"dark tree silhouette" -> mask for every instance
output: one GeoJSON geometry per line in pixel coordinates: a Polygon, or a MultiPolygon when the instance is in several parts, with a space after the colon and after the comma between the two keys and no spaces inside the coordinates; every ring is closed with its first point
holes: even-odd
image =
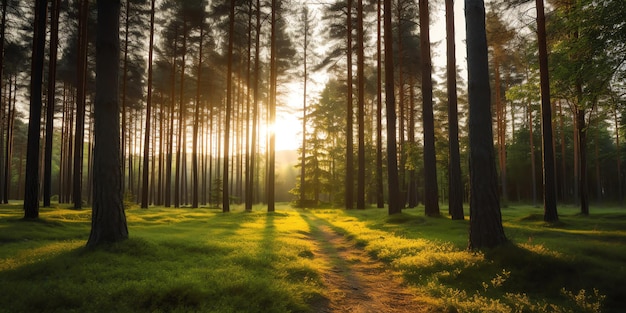
{"type": "Polygon", "coordinates": [[[428,216],[436,216],[440,215],[438,200],[437,169],[436,162],[434,124],[433,107],[432,66],[431,61],[429,27],[430,22],[429,13],[428,0],[419,0],[420,36],[420,40],[422,84],[422,97],[423,105],[422,109],[424,150],[423,156],[424,160],[424,176],[425,174],[424,196],[425,214],[428,216]]]}
{"type": "Polygon", "coordinates": [[[463,189],[461,177],[461,171],[458,132],[459,134],[458,117],[458,104],[456,74],[455,39],[455,32],[453,0],[445,0],[446,20],[447,78],[448,114],[448,130],[449,152],[449,171],[448,175],[449,191],[448,190],[449,212],[453,219],[464,219],[463,204],[463,189]]]}
{"type": "Polygon", "coordinates": [[[39,214],[39,156],[40,134],[42,103],[42,92],[44,61],[45,55],[44,56],[46,29],[47,0],[36,0],[35,7],[33,45],[31,61],[30,108],[28,134],[26,172],[24,203],[24,217],[29,219],[38,218],[39,214]]]}
{"type": "Polygon", "coordinates": [[[541,91],[542,137],[543,173],[544,207],[544,220],[547,222],[554,222],[558,221],[558,216],[556,202],[556,181],[552,125],[552,111],[550,97],[550,88],[548,63],[547,40],[544,7],[543,0],[536,0],[538,44],[539,54],[540,78],[541,91]]]}
{"type": "Polygon", "coordinates": [[[59,31],[60,0],[53,0],[51,3],[51,8],[50,12],[51,18],[50,44],[48,86],[46,114],[46,125],[44,165],[43,198],[43,207],[50,207],[52,171],[52,151],[54,127],[54,118],[56,87],[57,52],[59,31]]]}
{"type": "Polygon", "coordinates": [[[400,199],[397,161],[396,130],[395,88],[394,84],[393,61],[393,30],[391,20],[392,7],[391,0],[384,0],[384,31],[385,53],[385,88],[386,108],[387,130],[387,151],[388,181],[389,203],[388,211],[389,215],[401,213],[403,200],[400,199]]]}
{"type": "Polygon", "coordinates": [[[119,22],[120,2],[112,0],[97,0],[98,9],[96,43],[96,89],[94,118],[95,128],[95,140],[93,165],[94,171],[93,180],[94,192],[92,214],[92,229],[86,246],[96,246],[103,243],[121,241],[128,238],[128,231],[122,198],[122,178],[120,136],[119,76],[119,61],[120,55],[119,22]]]}
{"type": "Polygon", "coordinates": [[[148,59],[148,74],[146,106],[146,115],[144,141],[143,162],[142,182],[142,186],[141,190],[142,194],[141,201],[141,208],[148,208],[149,182],[148,178],[149,178],[148,168],[149,164],[150,138],[152,102],[153,65],[153,51],[154,29],[155,0],[151,0],[150,23],[149,45],[148,48],[149,52],[148,59]]]}
{"type": "Polygon", "coordinates": [[[507,241],[502,225],[500,206],[498,195],[497,176],[493,142],[485,139],[493,138],[491,107],[491,96],[489,82],[488,56],[485,25],[485,9],[483,0],[465,0],[467,42],[469,111],[470,177],[471,194],[470,199],[470,224],[469,249],[492,248],[507,241]]]}

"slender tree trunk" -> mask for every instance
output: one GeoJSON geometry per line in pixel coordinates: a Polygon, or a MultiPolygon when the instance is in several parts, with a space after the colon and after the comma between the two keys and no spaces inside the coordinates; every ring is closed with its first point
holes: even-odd
{"type": "Polygon", "coordinates": [[[147,87],[146,110],[145,132],[144,137],[143,165],[142,188],[141,208],[148,208],[149,182],[149,168],[150,146],[151,119],[152,103],[152,92],[153,72],[152,68],[153,54],[154,26],[155,4],[155,0],[151,0],[150,23],[150,30],[148,64],[148,83],[147,87]]]}
{"type": "Polygon", "coordinates": [[[496,109],[497,138],[498,148],[498,162],[500,174],[501,200],[506,204],[508,197],[507,193],[506,174],[506,149],[504,136],[502,136],[504,127],[504,119],[501,91],[500,63],[498,54],[494,53],[493,59],[494,65],[494,77],[496,109]]]}
{"type": "Polygon", "coordinates": [[[381,44],[382,40],[382,0],[377,0],[377,38],[376,42],[377,46],[377,92],[376,127],[377,134],[376,153],[376,188],[377,208],[384,208],[384,197],[383,174],[382,134],[382,48],[381,44]]]}
{"type": "Polygon", "coordinates": [[[123,203],[122,176],[120,154],[119,87],[119,15],[120,1],[102,0],[97,0],[98,10],[96,60],[95,134],[94,161],[94,201],[92,211],[92,227],[87,246],[94,246],[108,242],[117,242],[128,238],[128,231],[123,203]]]}
{"type": "Polygon", "coordinates": [[[544,220],[547,222],[554,222],[558,221],[558,216],[556,204],[556,182],[554,148],[552,143],[553,139],[552,112],[550,97],[549,69],[548,64],[547,41],[545,21],[544,5],[543,0],[536,0],[539,59],[540,69],[542,129],[543,182],[544,198],[544,220]]]}
{"type": "Polygon", "coordinates": [[[602,189],[601,176],[600,165],[599,150],[599,146],[598,142],[599,138],[598,119],[599,121],[598,113],[596,110],[596,127],[594,133],[594,151],[595,155],[596,185],[596,194],[598,202],[602,202],[602,189]]]}
{"type": "MultiPolygon", "coordinates": [[[[130,4],[131,0],[126,0],[125,7],[125,18],[124,51],[122,75],[123,76],[122,80],[121,111],[122,109],[121,118],[121,139],[122,151],[121,160],[125,165],[126,151],[127,130],[131,129],[127,125],[127,107],[126,102],[128,74],[128,54],[129,36],[130,4]]],[[[132,168],[132,160],[131,162],[133,148],[130,141],[128,147],[129,167],[129,185],[131,191],[132,189],[132,168]]],[[[123,186],[123,191],[126,188],[123,186]]],[[[123,185],[125,180],[123,178],[123,185]]]]}
{"type": "Polygon", "coordinates": [[[502,225],[500,205],[498,197],[497,174],[495,163],[495,154],[492,140],[484,140],[493,137],[491,117],[491,95],[489,83],[488,56],[485,25],[485,9],[483,0],[465,0],[468,70],[468,94],[469,106],[470,181],[471,190],[470,203],[470,222],[469,249],[492,248],[507,241],[502,225]]]}
{"type": "Polygon", "coordinates": [[[56,88],[56,72],[58,37],[59,13],[60,0],[52,0],[51,5],[50,57],[49,66],[46,122],[45,149],[43,195],[43,207],[50,207],[52,171],[52,150],[54,127],[55,92],[56,88]]]}
{"type": "Polygon", "coordinates": [[[185,143],[183,136],[183,131],[186,129],[185,124],[186,124],[184,96],[184,86],[185,70],[186,66],[185,61],[187,50],[187,21],[183,20],[183,28],[181,70],[180,79],[179,102],[178,134],[176,154],[176,165],[174,179],[175,179],[174,186],[174,207],[179,208],[181,201],[181,169],[186,161],[181,157],[182,149],[185,143]]]}
{"type": "Polygon", "coordinates": [[[252,209],[252,203],[254,203],[254,188],[256,163],[257,132],[258,110],[259,97],[260,97],[259,91],[260,67],[260,41],[261,19],[261,15],[260,0],[256,0],[257,10],[255,32],[255,67],[254,71],[255,75],[253,85],[252,131],[250,142],[250,148],[249,169],[247,173],[248,177],[248,183],[246,187],[247,196],[246,198],[250,200],[246,204],[246,210],[251,211],[252,209]]]}
{"type": "Polygon", "coordinates": [[[76,124],[74,140],[73,187],[73,200],[75,209],[82,209],[82,187],[83,165],[84,128],[85,118],[86,94],[87,49],[88,45],[87,32],[88,25],[89,7],[88,0],[83,0],[80,2],[79,35],[78,60],[78,76],[76,118],[76,124]]]}
{"type": "Polygon", "coordinates": [[[358,122],[358,154],[357,193],[357,209],[365,209],[365,127],[364,123],[365,111],[365,89],[364,58],[364,47],[363,6],[363,0],[358,0],[357,7],[357,63],[358,97],[358,114],[357,118],[358,122]]]}
{"type": "MultiPolygon", "coordinates": [[[[2,0],[2,14],[0,28],[0,99],[3,99],[3,94],[7,92],[3,89],[5,88],[11,89],[11,84],[5,84],[4,81],[3,71],[4,65],[4,45],[5,41],[7,6],[8,0],[2,0]]],[[[6,184],[7,185],[11,182],[7,181],[4,173],[5,169],[5,164],[9,162],[5,155],[4,157],[0,157],[0,199],[4,199],[5,197],[4,193],[6,184]]],[[[5,123],[8,119],[8,113],[6,116],[4,113],[4,105],[1,104],[4,103],[0,100],[0,121],[2,121],[0,124],[0,129],[4,127],[5,123]]],[[[4,145],[9,143],[7,142],[2,142],[2,134],[0,130],[0,150],[1,150],[4,145]]],[[[6,101],[7,103],[11,101],[6,101]]]]}
{"type": "Polygon", "coordinates": [[[459,130],[458,125],[458,104],[456,74],[457,67],[456,62],[454,11],[454,0],[445,0],[446,10],[446,31],[447,35],[446,39],[447,55],[447,84],[448,106],[448,125],[449,147],[449,175],[448,179],[449,187],[448,197],[449,203],[449,212],[453,220],[460,220],[464,219],[463,204],[463,189],[461,175],[460,157],[458,135],[459,130]]]}
{"type": "Polygon", "coordinates": [[[227,78],[226,103],[226,116],[224,124],[224,145],[223,158],[224,162],[223,167],[222,198],[223,212],[229,212],[230,210],[229,175],[229,159],[230,155],[229,151],[230,139],[230,126],[231,112],[233,103],[232,96],[232,81],[233,77],[232,70],[233,60],[232,56],[233,52],[235,14],[235,1],[231,1],[229,17],[229,34],[228,45],[227,68],[227,73],[226,80],[227,78]]]}
{"type": "Polygon", "coordinates": [[[248,14],[247,51],[246,74],[246,99],[245,138],[246,142],[245,149],[245,158],[244,199],[245,203],[244,206],[246,211],[249,212],[252,210],[252,201],[250,198],[251,195],[249,191],[250,171],[251,165],[250,167],[251,148],[250,135],[251,131],[250,127],[251,109],[251,82],[252,60],[252,52],[253,10],[253,1],[248,1],[248,14]]]}
{"type": "Polygon", "coordinates": [[[5,161],[4,178],[5,182],[3,196],[3,203],[7,204],[10,196],[11,186],[11,172],[12,166],[13,144],[13,131],[15,115],[15,103],[16,102],[12,101],[13,97],[13,89],[14,79],[10,75],[8,83],[9,92],[7,100],[8,100],[7,111],[6,139],[5,154],[5,161]]]}
{"type": "Polygon", "coordinates": [[[385,53],[385,86],[386,108],[387,130],[387,156],[389,205],[388,210],[389,215],[401,213],[403,201],[400,199],[399,188],[397,159],[396,136],[396,111],[395,104],[393,62],[393,30],[391,20],[392,5],[390,0],[384,0],[384,31],[385,53]]]}
{"type": "Polygon", "coordinates": [[[425,193],[424,197],[425,213],[428,216],[436,216],[440,215],[438,200],[437,170],[436,165],[434,125],[432,94],[432,69],[430,47],[429,25],[430,21],[428,4],[428,0],[419,0],[420,34],[422,81],[423,118],[424,138],[424,154],[425,193]]]}
{"type": "Polygon", "coordinates": [[[354,175],[353,130],[353,82],[352,59],[352,12],[353,0],[347,0],[347,46],[346,50],[347,56],[347,100],[346,133],[346,167],[345,190],[345,202],[346,209],[353,209],[354,201],[354,175]]]}
{"type": "Polygon", "coordinates": [[[567,173],[566,160],[565,155],[566,151],[565,134],[564,123],[563,104],[559,100],[559,119],[560,137],[561,159],[561,197],[564,202],[567,198],[568,191],[567,188],[568,184],[567,183],[567,173]]]}
{"type": "MultiPolygon", "coordinates": [[[[270,71],[269,114],[269,125],[274,125],[276,120],[277,76],[277,48],[276,44],[277,22],[278,17],[277,13],[279,6],[278,0],[271,0],[271,14],[270,57],[270,71]]],[[[269,145],[269,157],[268,172],[267,176],[268,180],[267,198],[268,208],[268,212],[275,212],[275,146],[276,136],[275,129],[270,130],[269,145]]]]}
{"type": "Polygon", "coordinates": [[[306,138],[307,110],[307,88],[308,74],[307,69],[308,61],[307,57],[308,51],[308,47],[309,19],[308,10],[305,6],[302,17],[305,24],[304,30],[303,57],[303,102],[302,125],[302,141],[301,162],[300,185],[300,207],[306,207],[306,186],[305,182],[306,170],[306,147],[307,143],[306,138]]]}
{"type": "Polygon", "coordinates": [[[624,200],[623,193],[622,181],[621,160],[621,152],[620,143],[619,128],[618,109],[616,106],[614,109],[614,121],[615,125],[616,145],[616,157],[618,188],[618,199],[621,207],[623,205],[624,200]]]}
{"type": "MultiPolygon", "coordinates": [[[[174,108],[176,103],[175,98],[175,90],[176,58],[174,55],[172,58],[172,64],[170,76],[170,85],[171,89],[170,98],[170,104],[169,117],[170,121],[168,129],[168,144],[166,160],[165,203],[165,207],[171,207],[171,185],[172,163],[174,131],[174,108]]],[[[178,47],[177,46],[176,38],[174,42],[174,47],[178,47]]]]}
{"type": "Polygon", "coordinates": [[[531,172],[531,182],[533,205],[534,207],[538,207],[537,206],[536,169],[535,153],[534,138],[534,134],[533,113],[532,104],[529,100],[528,107],[529,131],[530,152],[531,172]]]}
{"type": "Polygon", "coordinates": [[[198,132],[200,115],[199,113],[201,109],[200,100],[201,73],[202,71],[202,59],[203,47],[204,23],[201,23],[200,28],[200,37],[198,57],[198,71],[197,75],[196,102],[194,119],[193,134],[192,163],[192,208],[198,208],[199,204],[198,191],[199,191],[198,168],[198,132]]]}
{"type": "Polygon", "coordinates": [[[40,134],[42,99],[42,89],[43,79],[45,39],[46,29],[47,0],[36,0],[35,5],[35,13],[31,73],[29,122],[28,131],[28,139],[27,166],[25,186],[24,207],[24,219],[36,219],[39,215],[39,156],[40,134]]]}

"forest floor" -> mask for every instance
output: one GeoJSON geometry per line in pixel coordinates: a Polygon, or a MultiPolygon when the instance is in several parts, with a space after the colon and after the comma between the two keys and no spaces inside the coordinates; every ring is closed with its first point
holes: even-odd
{"type": "Polygon", "coordinates": [[[38,220],[24,220],[21,202],[0,205],[0,312],[194,312],[245,313],[414,312],[422,313],[483,312],[591,312],[618,313],[626,306],[623,279],[626,275],[626,209],[619,207],[593,207],[590,216],[581,216],[575,206],[559,206],[559,223],[544,223],[542,209],[525,205],[511,205],[502,209],[503,225],[510,244],[480,252],[467,250],[469,220],[453,221],[446,217],[425,217],[422,209],[408,209],[391,217],[383,209],[345,210],[331,208],[297,209],[282,203],[274,213],[259,205],[246,213],[241,205],[226,215],[216,208],[128,208],[126,213],[130,236],[128,240],[92,249],[85,247],[91,225],[91,211],[60,206],[42,209],[38,220]]]}
{"type": "Polygon", "coordinates": [[[385,264],[373,258],[365,251],[357,246],[356,242],[337,232],[325,221],[311,215],[301,214],[310,226],[310,233],[309,238],[316,248],[312,251],[315,257],[322,259],[329,265],[322,274],[322,280],[327,290],[327,299],[321,300],[313,304],[314,312],[350,312],[354,313],[377,312],[431,312],[427,304],[416,301],[418,291],[403,284],[400,277],[386,269],[385,264]]]}

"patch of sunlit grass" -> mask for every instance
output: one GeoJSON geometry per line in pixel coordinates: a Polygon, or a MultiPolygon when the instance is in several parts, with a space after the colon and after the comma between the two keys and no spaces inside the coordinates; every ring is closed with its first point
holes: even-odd
{"type": "Polygon", "coordinates": [[[389,218],[383,210],[353,211],[318,210],[315,215],[329,222],[337,231],[354,240],[356,245],[362,247],[372,255],[388,263],[391,268],[402,273],[406,282],[441,300],[438,305],[450,311],[477,312],[601,312],[604,306],[615,308],[623,293],[617,286],[616,274],[624,271],[623,264],[626,251],[624,244],[626,238],[622,228],[615,227],[615,218],[607,218],[602,212],[589,223],[583,217],[576,214],[562,214],[561,222],[554,224],[545,223],[541,212],[537,208],[511,207],[503,210],[505,231],[513,243],[484,254],[466,251],[468,221],[454,221],[444,218],[427,218],[412,210],[389,218]],[[565,285],[572,291],[563,291],[565,285]]]}

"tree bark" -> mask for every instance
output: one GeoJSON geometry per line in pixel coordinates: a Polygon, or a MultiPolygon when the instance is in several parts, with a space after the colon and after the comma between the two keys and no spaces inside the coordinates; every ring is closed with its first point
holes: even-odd
{"type": "Polygon", "coordinates": [[[395,93],[393,66],[393,30],[391,20],[392,5],[390,0],[384,0],[384,27],[385,61],[385,86],[386,108],[387,132],[387,150],[388,182],[389,204],[388,211],[389,215],[401,213],[403,200],[400,199],[399,190],[396,139],[396,122],[395,93]]]}
{"type": "Polygon", "coordinates": [[[199,198],[198,196],[199,186],[198,171],[199,173],[198,160],[198,134],[200,114],[201,107],[200,102],[200,92],[202,64],[203,42],[204,28],[204,23],[200,22],[200,38],[198,56],[198,63],[196,96],[194,117],[192,153],[192,202],[191,204],[192,208],[198,208],[199,204],[199,198]]]}
{"type": "Polygon", "coordinates": [[[50,53],[48,83],[48,90],[46,118],[45,153],[44,160],[43,207],[50,207],[52,171],[52,153],[54,126],[54,119],[56,80],[56,73],[58,38],[58,33],[60,6],[60,0],[51,0],[51,19],[50,42],[50,53]]]}
{"type": "Polygon", "coordinates": [[[73,180],[73,200],[75,209],[82,209],[82,191],[83,157],[85,112],[86,100],[86,83],[87,61],[87,51],[88,43],[87,34],[89,10],[88,0],[82,0],[80,3],[79,16],[79,37],[77,75],[76,124],[74,140],[73,180]]]}
{"type": "Polygon", "coordinates": [[[471,190],[470,203],[470,223],[469,248],[473,250],[494,247],[507,241],[502,225],[500,205],[498,197],[497,174],[495,163],[495,154],[492,140],[485,140],[493,137],[491,117],[491,95],[489,82],[488,56],[485,26],[485,9],[483,0],[465,0],[468,67],[468,97],[470,114],[469,118],[470,168],[470,186],[471,190]]]}
{"type": "Polygon", "coordinates": [[[423,122],[424,149],[423,154],[424,161],[425,189],[424,202],[426,216],[440,216],[438,200],[437,168],[436,164],[435,143],[434,124],[432,94],[432,69],[430,47],[429,25],[430,21],[428,4],[428,0],[419,0],[420,37],[421,63],[422,80],[423,122]]]}
{"type": "MultiPolygon", "coordinates": [[[[2,0],[2,14],[0,28],[0,99],[3,99],[4,83],[3,69],[4,67],[4,49],[6,26],[7,4],[8,0],[2,0]]],[[[10,183],[7,181],[4,173],[5,169],[5,164],[9,162],[6,156],[0,157],[0,199],[4,199],[5,195],[4,196],[5,186],[10,183]]],[[[0,100],[0,120],[3,122],[0,122],[0,130],[3,128],[8,119],[8,113],[6,116],[4,113],[4,105],[2,105],[0,100]]],[[[0,150],[2,150],[2,147],[9,142],[3,142],[2,133],[0,132],[0,150]]],[[[10,84],[7,84],[8,88],[11,89],[10,84]]],[[[7,103],[11,101],[6,101],[7,103]]]]}
{"type": "Polygon", "coordinates": [[[449,147],[449,169],[448,178],[449,190],[448,194],[449,210],[452,219],[456,220],[460,220],[464,219],[463,203],[463,189],[461,175],[460,157],[458,135],[459,130],[458,123],[458,104],[456,74],[457,67],[455,54],[456,52],[455,43],[454,4],[454,0],[445,0],[446,10],[446,31],[447,35],[446,39],[447,55],[447,84],[448,106],[448,125],[449,147]]]}
{"type": "Polygon", "coordinates": [[[223,166],[222,195],[222,212],[229,212],[230,210],[229,177],[229,161],[230,155],[229,151],[230,145],[230,124],[232,104],[232,81],[233,77],[232,72],[232,66],[233,60],[232,56],[233,52],[235,13],[235,1],[231,1],[229,16],[229,31],[227,65],[227,73],[226,77],[227,81],[226,96],[226,115],[224,125],[224,140],[223,147],[224,145],[223,158],[224,162],[223,166]]]}
{"type": "MultiPolygon", "coordinates": [[[[276,41],[277,25],[277,20],[278,2],[281,0],[271,0],[271,18],[270,51],[270,70],[269,113],[269,125],[274,125],[276,118],[277,78],[277,45],[276,41]]],[[[267,189],[267,196],[268,212],[275,212],[275,139],[275,128],[270,130],[269,139],[269,150],[268,171],[267,176],[268,180],[267,189]]]]}
{"type": "Polygon", "coordinates": [[[540,73],[541,97],[542,130],[543,174],[544,206],[544,221],[549,222],[554,222],[558,221],[558,217],[556,201],[556,182],[554,150],[553,143],[552,110],[550,98],[550,88],[546,31],[544,5],[543,0],[536,0],[538,41],[540,73]]]}
{"type": "Polygon", "coordinates": [[[347,29],[346,36],[347,44],[346,48],[347,60],[347,85],[346,96],[347,100],[346,131],[346,165],[345,188],[345,203],[346,209],[354,209],[354,169],[353,124],[353,87],[352,54],[352,12],[353,0],[347,0],[347,29]]]}
{"type": "Polygon", "coordinates": [[[96,49],[96,78],[95,116],[94,177],[94,201],[92,211],[92,227],[87,246],[92,247],[108,242],[117,242],[128,238],[128,231],[122,196],[122,173],[120,156],[119,85],[119,16],[120,4],[119,0],[97,0],[98,14],[96,49]]]}
{"type": "Polygon", "coordinates": [[[365,89],[364,58],[364,47],[363,4],[363,0],[358,0],[357,15],[357,69],[358,91],[358,114],[357,118],[358,124],[358,152],[357,203],[357,209],[365,209],[365,127],[364,123],[365,111],[365,89]]]}
{"type": "Polygon", "coordinates": [[[384,208],[384,197],[383,174],[382,134],[382,49],[381,45],[382,39],[382,0],[377,0],[377,38],[376,42],[377,46],[377,98],[376,121],[376,129],[377,133],[376,142],[376,190],[377,208],[384,208]]]}
{"type": "Polygon", "coordinates": [[[24,203],[24,219],[36,219],[39,215],[39,154],[42,101],[42,92],[44,61],[45,55],[44,56],[46,29],[47,0],[36,0],[35,5],[35,13],[31,72],[29,121],[28,132],[26,173],[24,203]]]}
{"type": "Polygon", "coordinates": [[[154,23],[155,7],[155,0],[151,0],[150,23],[150,30],[148,64],[148,74],[146,106],[146,112],[145,131],[144,138],[143,165],[142,186],[141,190],[142,194],[141,203],[141,208],[148,208],[149,182],[149,171],[150,145],[151,120],[152,102],[152,96],[153,68],[152,64],[153,58],[154,23]]]}

